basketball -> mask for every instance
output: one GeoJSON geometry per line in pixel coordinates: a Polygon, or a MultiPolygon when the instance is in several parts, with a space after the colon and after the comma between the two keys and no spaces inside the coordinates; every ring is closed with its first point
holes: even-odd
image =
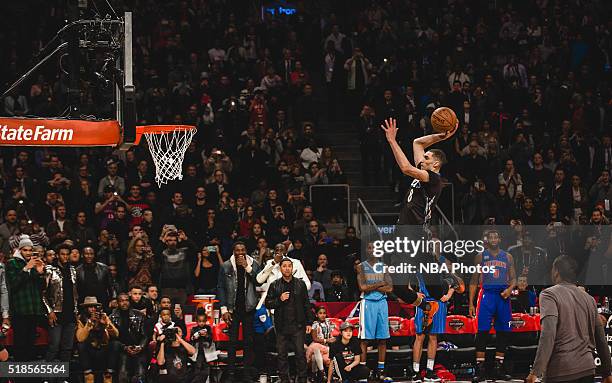
{"type": "Polygon", "coordinates": [[[447,107],[440,107],[433,112],[431,116],[431,123],[434,131],[438,133],[442,133],[453,130],[458,121],[457,117],[453,110],[447,107]]]}

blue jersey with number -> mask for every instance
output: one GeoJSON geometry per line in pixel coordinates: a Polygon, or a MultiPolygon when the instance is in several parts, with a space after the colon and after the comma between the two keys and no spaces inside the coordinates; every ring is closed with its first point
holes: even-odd
{"type": "MultiPolygon", "coordinates": [[[[361,263],[362,269],[362,273],[364,273],[364,278],[367,285],[372,285],[384,280],[384,273],[375,273],[373,266],[366,261],[361,263]]],[[[386,299],[386,294],[383,293],[377,290],[374,290],[366,293],[362,293],[362,298],[368,300],[372,300],[376,301],[386,299]]]]}
{"type": "Polygon", "coordinates": [[[495,268],[495,272],[482,272],[482,288],[486,291],[504,291],[508,286],[510,264],[508,254],[501,249],[497,255],[491,254],[490,250],[485,250],[482,255],[482,259],[481,266],[483,267],[488,266],[489,269],[495,268]]]}

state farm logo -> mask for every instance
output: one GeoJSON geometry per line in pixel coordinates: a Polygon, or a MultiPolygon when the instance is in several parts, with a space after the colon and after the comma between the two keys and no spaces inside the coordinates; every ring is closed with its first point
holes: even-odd
{"type": "Polygon", "coordinates": [[[460,330],[461,329],[465,326],[465,324],[462,320],[458,319],[453,319],[449,321],[449,327],[456,331],[460,330]]]}
{"type": "Polygon", "coordinates": [[[73,129],[47,128],[43,125],[38,125],[34,127],[25,127],[22,125],[17,128],[11,127],[7,125],[2,125],[0,128],[0,139],[3,141],[72,141],[74,133],[73,129]]]}
{"type": "Polygon", "coordinates": [[[512,319],[509,323],[511,328],[521,328],[525,326],[525,322],[523,319],[517,318],[516,319],[512,319]]]}

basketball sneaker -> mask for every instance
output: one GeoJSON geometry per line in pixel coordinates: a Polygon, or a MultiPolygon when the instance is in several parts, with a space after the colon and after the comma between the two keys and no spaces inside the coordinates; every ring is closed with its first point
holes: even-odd
{"type": "Polygon", "coordinates": [[[420,372],[418,372],[412,371],[409,375],[408,377],[412,383],[421,383],[422,381],[420,372]]]}
{"type": "Polygon", "coordinates": [[[424,378],[424,382],[440,382],[441,380],[433,370],[429,369],[427,369],[426,374],[424,378]]]}
{"type": "Polygon", "coordinates": [[[472,380],[474,383],[486,381],[487,377],[486,376],[486,371],[484,362],[478,362],[475,371],[475,375],[472,380]]]}
{"type": "Polygon", "coordinates": [[[427,302],[427,304],[423,310],[423,317],[422,324],[421,324],[423,332],[427,332],[425,331],[430,328],[432,324],[434,315],[436,314],[439,308],[439,306],[438,302],[434,301],[429,301],[431,302],[427,302]]]}
{"type": "Polygon", "coordinates": [[[511,375],[506,374],[506,371],[504,366],[503,363],[498,360],[495,361],[494,375],[494,379],[497,380],[507,381],[512,379],[511,375]]]}

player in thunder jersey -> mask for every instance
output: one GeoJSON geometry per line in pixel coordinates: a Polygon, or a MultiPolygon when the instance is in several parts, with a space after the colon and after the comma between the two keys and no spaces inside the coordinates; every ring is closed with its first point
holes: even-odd
{"type": "MultiPolygon", "coordinates": [[[[438,334],[444,334],[446,328],[447,308],[447,303],[451,298],[456,289],[447,286],[443,287],[438,283],[428,284],[422,273],[416,273],[419,291],[424,294],[427,302],[435,302],[438,306],[438,310],[433,316],[431,324],[427,326],[417,325],[422,323],[425,312],[417,306],[415,318],[416,330],[416,335],[413,347],[413,365],[411,378],[412,382],[421,382],[421,375],[420,362],[425,338],[426,334],[428,338],[427,351],[427,364],[424,377],[424,382],[438,382],[441,380],[433,370],[438,346],[437,339],[438,334]],[[440,295],[441,291],[445,291],[445,295],[440,295]]],[[[442,255],[440,247],[434,247],[433,254],[436,263],[446,265],[450,270],[452,263],[442,255]]],[[[428,253],[423,257],[432,257],[428,253]]],[[[459,279],[462,287],[464,283],[459,279]]],[[[464,292],[460,288],[457,292],[464,292]]]]}
{"type": "Polygon", "coordinates": [[[378,361],[377,368],[371,372],[369,381],[392,382],[392,380],[384,376],[384,370],[386,355],[386,342],[390,338],[388,316],[387,294],[393,292],[393,287],[391,278],[388,273],[381,273],[379,268],[375,266],[382,261],[374,256],[373,251],[373,244],[369,242],[366,249],[368,259],[360,264],[360,268],[357,277],[358,286],[361,292],[359,330],[359,338],[361,341],[361,347],[362,353],[360,361],[364,364],[366,363],[368,341],[377,341],[378,355],[378,361]]]}
{"type": "MultiPolygon", "coordinates": [[[[425,151],[428,147],[453,136],[458,127],[458,122],[453,130],[443,133],[433,134],[421,137],[413,141],[414,167],[409,161],[396,140],[397,132],[397,124],[395,119],[388,119],[381,127],[384,131],[394,156],[403,174],[410,176],[413,180],[407,193],[400,214],[398,225],[408,225],[409,236],[417,240],[423,239],[427,240],[429,236],[428,229],[433,210],[439,198],[442,188],[440,169],[446,161],[446,157],[443,151],[436,149],[425,151]]],[[[416,306],[423,308],[423,324],[425,328],[431,325],[433,317],[439,308],[436,299],[416,306]]],[[[407,285],[397,285],[394,292],[401,300],[407,303],[414,303],[418,295],[407,285]]],[[[450,285],[459,288],[459,281],[449,275],[444,278],[451,283],[446,283],[446,288],[440,287],[437,294],[432,294],[437,300],[446,294],[450,285]]],[[[435,284],[440,285],[440,276],[425,276],[427,286],[431,286],[435,284]]],[[[425,262],[433,261],[433,257],[420,254],[425,262]]]]}
{"type": "Polygon", "coordinates": [[[472,276],[469,288],[469,310],[471,316],[477,315],[478,331],[476,337],[476,352],[477,368],[474,381],[478,382],[486,380],[485,361],[486,346],[493,319],[496,332],[496,355],[494,377],[496,379],[507,380],[511,378],[506,374],[503,366],[505,351],[511,329],[510,324],[512,317],[511,303],[510,299],[511,293],[516,284],[516,276],[513,259],[510,253],[500,249],[500,233],[495,230],[489,230],[485,236],[487,246],[484,252],[475,256],[475,266],[487,267],[493,272],[481,273],[475,272],[472,276]],[[479,281],[481,285],[477,306],[474,308],[474,298],[479,281]]]}

